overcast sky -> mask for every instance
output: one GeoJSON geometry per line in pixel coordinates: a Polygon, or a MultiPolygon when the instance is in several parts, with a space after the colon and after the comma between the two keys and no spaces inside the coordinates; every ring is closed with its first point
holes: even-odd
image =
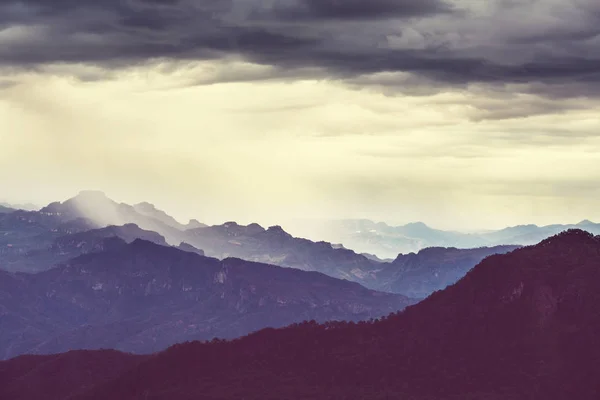
{"type": "Polygon", "coordinates": [[[596,0],[343,0],[0,0],[0,200],[43,203],[65,199],[84,189],[101,189],[116,200],[130,202],[149,200],[182,220],[194,217],[211,224],[231,220],[269,224],[297,217],[363,217],[395,223],[423,221],[435,227],[457,229],[494,228],[523,223],[577,222],[585,217],[600,222],[600,3],[596,0]]]}

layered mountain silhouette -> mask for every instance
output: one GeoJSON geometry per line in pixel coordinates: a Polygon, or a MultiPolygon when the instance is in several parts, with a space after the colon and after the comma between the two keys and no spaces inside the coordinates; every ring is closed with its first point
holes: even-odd
{"type": "Polygon", "coordinates": [[[24,204],[13,204],[4,202],[0,202],[0,213],[2,209],[15,210],[26,210],[30,211],[39,209],[39,207],[35,205],[30,203],[24,204]]]}
{"type": "MultiPolygon", "coordinates": [[[[75,230],[76,232],[54,238],[57,234],[53,230],[47,231],[47,237],[43,234],[33,238],[29,248],[24,249],[13,245],[0,250],[0,269],[11,271],[38,272],[48,270],[57,264],[83,254],[104,250],[105,243],[104,239],[113,237],[122,239],[129,244],[137,239],[143,239],[164,246],[168,245],[164,238],[156,232],[143,230],[134,224],[128,224],[121,226],[110,226],[103,228],[84,230],[83,226],[89,227],[84,223],[75,230]],[[45,240],[53,240],[49,244],[45,240]]],[[[64,233],[64,228],[57,231],[64,233]]],[[[201,250],[195,250],[201,254],[201,250]]]]}
{"type": "MultiPolygon", "coordinates": [[[[263,228],[256,224],[245,227],[232,222],[218,226],[208,227],[192,219],[188,225],[181,225],[174,219],[147,202],[132,206],[112,201],[103,192],[85,191],[75,197],[64,202],[54,202],[37,212],[20,211],[0,216],[0,248],[0,266],[15,271],[38,271],[51,267],[47,262],[32,266],[30,254],[52,253],[55,248],[54,241],[64,235],[81,234],[92,229],[111,225],[134,224],[146,232],[133,235],[148,240],[148,231],[158,232],[171,244],[181,246],[190,251],[205,251],[207,255],[219,258],[236,257],[306,270],[318,271],[337,277],[365,283],[361,276],[378,268],[379,263],[346,249],[335,249],[328,243],[323,242],[315,243],[307,240],[293,238],[280,227],[263,228]],[[14,260],[19,257],[25,257],[26,261],[14,260]]],[[[47,260],[58,260],[55,256],[47,260]]]]}
{"type": "Polygon", "coordinates": [[[186,231],[186,240],[191,244],[203,249],[207,255],[221,259],[229,257],[235,257],[258,262],[262,262],[309,271],[318,271],[337,278],[346,279],[370,286],[374,285],[374,276],[369,275],[382,268],[382,264],[344,248],[337,248],[326,242],[314,242],[306,239],[296,238],[287,233],[279,226],[273,226],[266,229],[257,224],[251,224],[247,226],[240,225],[234,222],[228,222],[222,225],[200,228],[186,231]]]}
{"type": "Polygon", "coordinates": [[[234,257],[309,271],[318,271],[333,277],[353,281],[372,289],[423,297],[454,282],[487,255],[508,251],[513,248],[503,247],[460,251],[451,249],[433,251],[400,257],[394,262],[384,261],[371,254],[358,254],[342,245],[293,237],[277,225],[266,229],[257,224],[243,226],[233,222],[208,227],[193,219],[185,226],[148,202],[131,206],[113,201],[101,192],[85,191],[63,203],[53,203],[37,212],[19,211],[0,215],[0,268],[11,271],[36,272],[48,269],[60,262],[82,254],[102,249],[102,237],[117,236],[129,242],[139,238],[163,245],[167,242],[183,250],[222,259],[234,257]],[[399,281],[410,277],[410,284],[399,281]],[[105,224],[122,224],[121,228],[105,224]]]}
{"type": "Polygon", "coordinates": [[[410,297],[422,298],[455,282],[480,261],[489,255],[505,253],[515,249],[520,246],[498,246],[490,248],[463,249],[449,248],[433,248],[422,250],[417,254],[400,254],[393,262],[385,262],[372,255],[358,254],[340,245],[333,245],[327,242],[313,242],[307,239],[295,238],[278,226],[265,229],[257,224],[242,226],[232,222],[221,225],[187,231],[189,241],[204,249],[207,254],[219,258],[223,258],[231,256],[260,262],[264,262],[311,271],[319,271],[334,277],[354,281],[372,289],[404,294],[410,297]]]}
{"type": "MultiPolygon", "coordinates": [[[[55,353],[75,349],[90,349],[109,348],[138,353],[146,353],[161,350],[174,343],[189,340],[238,337],[265,327],[279,327],[304,320],[360,320],[379,317],[416,302],[403,296],[372,291],[352,282],[335,279],[319,273],[279,267],[231,258],[220,260],[138,239],[129,244],[116,237],[104,237],[105,229],[95,233],[102,242],[100,250],[78,257],[50,270],[36,274],[11,274],[3,271],[0,276],[0,359],[27,353],[55,353]]],[[[80,241],[79,234],[55,244],[69,250],[75,245],[94,246],[99,244],[80,241]]]]}
{"type": "Polygon", "coordinates": [[[187,225],[182,224],[177,221],[171,216],[162,210],[157,209],[153,204],[147,202],[144,202],[133,205],[133,209],[140,214],[153,219],[159,221],[168,226],[182,230],[193,229],[207,226],[194,219],[190,220],[187,225]]]}
{"type": "Polygon", "coordinates": [[[196,342],[180,344],[153,356],[136,358],[112,352],[78,352],[42,357],[21,357],[0,363],[0,397],[21,400],[37,398],[54,399],[178,399],[183,400],[236,398],[253,399],[375,399],[452,400],[597,399],[600,388],[600,347],[597,342],[600,329],[600,238],[580,230],[570,230],[531,246],[506,254],[489,256],[454,285],[401,312],[371,323],[300,323],[281,329],[267,329],[234,341],[204,343],[196,342]]]}
{"type": "Polygon", "coordinates": [[[434,247],[423,249],[417,253],[401,254],[387,267],[380,271],[377,276],[379,284],[376,289],[389,292],[402,293],[410,297],[423,298],[435,291],[440,290],[462,278],[467,272],[486,257],[496,254],[505,254],[518,248],[521,246],[498,246],[494,247],[484,247],[471,249],[441,248],[434,247]]]}
{"type": "Polygon", "coordinates": [[[446,231],[432,228],[421,222],[412,223],[400,226],[391,226],[382,222],[376,222],[365,219],[358,220],[343,220],[298,224],[294,233],[310,238],[317,235],[320,239],[340,243],[359,252],[369,253],[385,258],[395,258],[398,253],[404,253],[417,252],[423,248],[434,247],[449,247],[464,248],[493,247],[501,245],[530,245],[535,244],[548,237],[569,229],[582,229],[595,234],[600,234],[600,225],[587,220],[575,224],[539,226],[531,224],[505,228],[500,230],[477,233],[464,233],[452,231],[446,231]]]}
{"type": "MultiPolygon", "coordinates": [[[[140,228],[157,232],[164,236],[171,245],[178,245],[183,239],[181,232],[182,225],[149,203],[141,203],[134,206],[123,203],[117,203],[106,196],[102,191],[82,191],[76,196],[63,202],[52,203],[41,209],[39,213],[57,217],[58,220],[67,221],[82,218],[92,221],[98,227],[103,227],[111,225],[121,225],[129,223],[137,224],[140,228]]],[[[196,226],[192,221],[190,226],[196,226]]]]}
{"type": "Polygon", "coordinates": [[[600,224],[594,223],[588,220],[584,220],[578,223],[566,225],[556,224],[544,226],[530,225],[522,225],[503,229],[498,231],[486,233],[482,235],[487,241],[498,243],[511,243],[527,245],[534,244],[546,238],[564,231],[572,229],[581,229],[596,235],[600,234],[600,224]]]}
{"type": "Polygon", "coordinates": [[[34,211],[25,211],[19,210],[8,213],[0,213],[0,269],[13,269],[18,270],[21,257],[25,257],[32,252],[46,250],[53,244],[54,240],[62,236],[94,229],[96,225],[89,220],[81,218],[69,220],[63,220],[56,216],[34,211]]]}
{"type": "MultiPolygon", "coordinates": [[[[413,223],[402,226],[391,226],[382,222],[376,222],[366,219],[359,219],[355,220],[339,220],[294,224],[294,233],[310,238],[317,236],[322,239],[338,243],[362,253],[374,254],[378,257],[394,259],[400,253],[408,253],[415,252],[428,247],[448,247],[471,248],[494,245],[474,235],[456,232],[452,232],[433,229],[421,222],[413,223]]],[[[498,243],[502,244],[514,244],[512,243],[498,243]]]]}
{"type": "MultiPolygon", "coordinates": [[[[175,220],[148,203],[142,203],[135,206],[115,202],[107,197],[104,193],[96,191],[83,191],[73,198],[63,202],[52,203],[38,211],[17,211],[0,213],[0,268],[16,271],[34,272],[49,268],[56,262],[67,259],[75,254],[71,251],[65,252],[54,242],[63,236],[83,233],[94,229],[101,229],[94,233],[82,235],[78,238],[88,243],[96,239],[109,235],[121,237],[129,242],[137,238],[149,240],[163,245],[166,239],[171,245],[179,245],[185,238],[184,232],[178,228],[196,227],[200,224],[193,219],[188,225],[178,224],[175,220]],[[100,230],[110,226],[109,230],[100,230]],[[55,254],[58,247],[60,251],[55,254]]],[[[82,246],[79,254],[85,253],[88,246],[82,246]]],[[[72,237],[67,237],[62,241],[76,239],[72,237]]]]}

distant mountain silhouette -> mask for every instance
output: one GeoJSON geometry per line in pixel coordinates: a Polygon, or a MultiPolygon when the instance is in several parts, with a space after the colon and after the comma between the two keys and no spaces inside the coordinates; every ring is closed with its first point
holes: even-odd
{"type": "Polygon", "coordinates": [[[534,244],[551,236],[570,229],[583,229],[591,233],[596,235],[600,234],[600,224],[593,223],[590,221],[586,220],[576,224],[565,225],[557,224],[543,226],[531,225],[521,225],[507,228],[494,232],[486,233],[482,235],[487,240],[491,242],[502,242],[508,244],[516,244],[529,245],[534,244]]]}
{"type": "Polygon", "coordinates": [[[158,210],[152,205],[148,203],[141,203],[135,206],[116,202],[107,197],[102,191],[82,191],[76,196],[63,202],[54,202],[41,209],[40,213],[55,217],[63,222],[79,218],[83,218],[92,221],[96,227],[103,227],[111,225],[122,225],[132,223],[137,225],[142,229],[154,231],[164,236],[169,243],[174,245],[180,243],[183,239],[182,230],[185,226],[179,224],[171,217],[162,211],[158,210]]]}
{"type": "Polygon", "coordinates": [[[76,202],[74,200],[63,205],[59,203],[54,203],[40,211],[28,211],[20,210],[10,213],[0,213],[0,267],[12,261],[4,257],[21,256],[33,251],[48,249],[56,238],[64,235],[82,232],[104,226],[88,218],[83,217],[81,213],[71,210],[69,206],[76,202]]]}
{"type": "Polygon", "coordinates": [[[385,258],[393,258],[399,253],[417,252],[423,248],[438,247],[472,248],[483,247],[492,247],[502,245],[531,245],[565,230],[581,228],[595,234],[600,234],[600,225],[587,220],[581,222],[577,224],[539,226],[531,224],[505,228],[500,230],[480,233],[464,233],[434,229],[421,222],[413,223],[401,226],[391,226],[381,222],[374,222],[370,220],[343,220],[309,224],[299,228],[294,233],[310,238],[317,232],[320,239],[339,243],[358,252],[373,254],[385,258]]]}
{"type": "Polygon", "coordinates": [[[377,274],[379,285],[376,289],[397,293],[401,293],[411,297],[423,298],[435,291],[440,290],[462,278],[467,272],[486,257],[496,254],[503,254],[515,250],[521,246],[498,246],[490,248],[486,247],[471,249],[443,248],[426,248],[417,253],[401,254],[387,267],[377,274]]]}
{"type": "Polygon", "coordinates": [[[350,220],[327,221],[298,226],[294,232],[304,237],[313,238],[316,233],[321,239],[340,243],[359,252],[373,254],[381,258],[394,258],[400,253],[408,253],[415,252],[428,247],[452,247],[471,248],[489,245],[487,241],[474,235],[456,232],[449,232],[431,228],[421,222],[408,224],[403,226],[390,226],[382,222],[376,222],[366,219],[350,220]]]}
{"type": "Polygon", "coordinates": [[[16,209],[3,205],[0,205],[0,213],[12,213],[12,212],[16,211],[16,209]]]}
{"type": "Polygon", "coordinates": [[[394,260],[389,258],[385,259],[382,259],[373,254],[365,253],[361,253],[361,255],[369,259],[370,260],[382,263],[388,263],[393,261],[394,260]]]}
{"type": "MultiPolygon", "coordinates": [[[[208,227],[195,220],[183,225],[150,203],[144,202],[133,206],[115,202],[99,191],[84,191],[73,198],[61,203],[53,203],[38,212],[20,211],[0,216],[0,252],[0,268],[15,271],[40,271],[75,255],[75,253],[47,256],[39,263],[39,255],[47,253],[57,238],[68,233],[73,234],[114,223],[135,224],[144,230],[158,232],[170,245],[179,246],[185,243],[181,249],[222,259],[232,257],[310,271],[318,271],[333,277],[357,282],[371,289],[389,291],[421,298],[454,282],[487,255],[509,251],[511,247],[500,247],[453,250],[451,246],[445,250],[438,250],[400,257],[407,262],[392,263],[369,253],[358,254],[344,245],[293,237],[279,225],[266,229],[257,224],[243,226],[234,222],[208,227]]],[[[355,233],[358,245],[366,238],[375,238],[371,243],[376,247],[387,242],[391,248],[401,246],[409,237],[410,247],[418,248],[429,242],[458,247],[455,243],[470,244],[514,242],[530,243],[560,231],[562,225],[554,225],[542,229],[534,225],[509,228],[477,235],[435,230],[422,223],[409,224],[402,227],[394,227],[366,220],[336,222],[341,230],[355,233]]],[[[578,226],[593,232],[597,225],[583,220],[578,226]]],[[[161,243],[138,232],[127,240],[138,237],[161,243]]]]}
{"type": "Polygon", "coordinates": [[[177,247],[178,249],[184,251],[195,253],[200,255],[205,256],[205,252],[204,251],[193,246],[187,243],[183,242],[178,246],[177,247]]]}
{"type": "Polygon", "coordinates": [[[531,246],[507,254],[489,256],[457,283],[402,312],[372,323],[327,323],[323,325],[307,322],[276,330],[268,329],[231,342],[191,343],[181,344],[148,358],[138,358],[138,364],[111,352],[80,352],[35,358],[23,357],[0,363],[0,397],[16,400],[44,399],[102,400],[110,398],[131,399],[247,399],[373,399],[454,400],[597,399],[600,387],[600,238],[580,230],[570,230],[531,246]],[[47,374],[64,385],[49,386],[47,374]],[[110,376],[114,367],[121,370],[118,377],[110,376]],[[91,371],[99,377],[90,381],[91,371]],[[130,368],[119,367],[121,360],[130,368]]]}
{"type": "Polygon", "coordinates": [[[144,239],[164,246],[168,245],[164,238],[156,232],[143,230],[134,224],[127,224],[123,226],[110,226],[103,228],[86,230],[91,222],[84,220],[74,220],[76,226],[74,229],[76,233],[71,233],[56,237],[58,232],[68,231],[70,223],[66,223],[66,229],[58,229],[45,232],[35,237],[29,247],[23,248],[13,246],[0,249],[0,268],[9,271],[34,272],[44,271],[51,268],[57,264],[83,254],[94,252],[103,251],[106,238],[115,237],[123,239],[126,243],[130,243],[137,239],[144,239]],[[52,242],[47,243],[48,239],[52,242]]]}
{"type": "Polygon", "coordinates": [[[202,223],[195,219],[191,219],[186,226],[186,230],[191,229],[195,229],[209,226],[207,225],[202,223]]]}
{"type": "MultiPolygon", "coordinates": [[[[324,320],[360,320],[382,316],[415,302],[403,296],[371,291],[355,283],[335,279],[316,272],[306,272],[229,258],[223,261],[137,239],[129,244],[116,237],[101,238],[104,232],[95,232],[103,243],[81,241],[80,234],[61,240],[57,246],[68,250],[82,243],[91,248],[98,245],[100,251],[88,253],[50,270],[35,275],[2,273],[0,277],[0,359],[24,353],[53,353],[76,349],[112,348],[130,352],[143,353],[161,350],[177,342],[217,337],[234,338],[265,327],[279,327],[307,319],[324,320]]],[[[89,238],[89,232],[84,232],[84,239],[89,238]]]]}
{"type": "Polygon", "coordinates": [[[257,224],[251,224],[247,226],[240,225],[234,222],[228,222],[222,225],[195,229],[186,231],[186,242],[203,249],[208,256],[219,258],[235,257],[253,261],[267,263],[310,271],[318,271],[337,278],[355,281],[368,286],[373,285],[375,278],[368,275],[381,267],[380,263],[371,260],[350,250],[342,248],[337,248],[326,242],[313,242],[306,239],[294,238],[279,226],[273,226],[266,229],[257,224]]]}
{"type": "Polygon", "coordinates": [[[188,224],[182,224],[177,221],[171,216],[165,212],[156,208],[153,204],[147,202],[143,202],[132,206],[139,213],[146,216],[162,222],[164,224],[177,229],[182,230],[192,229],[207,226],[194,219],[190,220],[188,224]]]}
{"type": "MultiPolygon", "coordinates": [[[[165,240],[181,249],[222,259],[233,257],[309,271],[318,271],[333,277],[356,282],[371,289],[389,291],[404,294],[403,289],[412,295],[423,297],[452,283],[484,257],[495,252],[504,252],[501,248],[489,250],[465,251],[469,256],[455,255],[449,258],[439,252],[440,258],[428,257],[428,268],[420,268],[416,271],[404,271],[408,268],[416,269],[415,264],[390,263],[369,254],[358,254],[340,245],[295,238],[276,225],[266,229],[257,224],[243,226],[233,222],[207,227],[194,220],[187,225],[179,224],[180,228],[191,226],[201,226],[195,229],[179,229],[177,221],[147,202],[132,206],[114,202],[101,192],[82,192],[77,196],[62,203],[53,203],[38,212],[16,212],[0,218],[0,230],[6,234],[0,237],[0,268],[11,271],[35,272],[47,269],[60,262],[95,249],[101,249],[99,239],[110,236],[120,237],[131,243],[137,237],[165,245],[165,240]],[[125,221],[127,228],[106,228],[99,228],[90,234],[86,232],[108,223],[125,221]],[[73,242],[70,247],[62,246],[57,240],[66,235],[74,235],[61,240],[73,242]],[[142,229],[130,221],[136,221],[150,228],[142,229]],[[398,283],[404,277],[410,277],[411,283],[398,283]],[[444,262],[454,263],[452,267],[444,268],[444,262]],[[169,234],[168,239],[153,231],[169,234]]],[[[413,229],[423,229],[419,225],[413,229]]]]}
{"type": "Polygon", "coordinates": [[[74,233],[83,232],[97,227],[92,221],[81,218],[69,220],[63,220],[56,216],[34,211],[25,211],[19,210],[11,213],[0,213],[0,269],[19,269],[18,263],[30,253],[48,249],[58,237],[74,233]]]}
{"type": "Polygon", "coordinates": [[[29,211],[38,210],[40,207],[30,203],[24,204],[13,204],[4,202],[0,202],[0,210],[3,208],[7,209],[16,210],[22,210],[29,211]]]}
{"type": "Polygon", "coordinates": [[[422,298],[455,282],[480,261],[490,255],[514,250],[519,246],[499,246],[491,248],[464,249],[448,248],[434,248],[423,250],[417,254],[400,255],[392,262],[385,262],[375,256],[367,254],[358,254],[339,245],[335,245],[325,242],[315,242],[305,239],[295,238],[278,226],[265,229],[256,223],[244,227],[232,221],[225,224],[188,231],[188,241],[204,249],[209,256],[224,258],[231,256],[249,260],[268,263],[311,271],[318,271],[337,278],[354,281],[372,289],[404,294],[410,297],[422,298]]]}
{"type": "MultiPolygon", "coordinates": [[[[117,235],[129,242],[136,238],[147,239],[163,245],[165,240],[176,246],[186,238],[183,230],[200,225],[198,221],[193,220],[187,225],[178,224],[175,220],[149,203],[141,203],[135,206],[115,202],[99,191],[82,191],[76,196],[63,202],[55,202],[37,211],[26,211],[20,210],[9,213],[0,213],[0,265],[1,269],[19,271],[39,271],[51,267],[53,262],[62,261],[73,255],[62,252],[58,258],[52,248],[55,240],[62,236],[85,232],[89,230],[124,225],[129,228],[122,228],[117,235]],[[137,231],[126,234],[135,224],[137,231]]],[[[114,235],[114,227],[109,231],[98,231],[99,236],[114,235]]],[[[82,250],[79,254],[86,253],[82,250]]]]}
{"type": "Polygon", "coordinates": [[[123,239],[127,243],[131,243],[138,239],[142,239],[150,242],[164,246],[168,246],[165,238],[156,232],[144,230],[134,224],[130,223],[122,226],[110,226],[103,228],[95,229],[63,236],[54,241],[53,247],[62,251],[71,251],[76,248],[79,249],[84,249],[83,253],[87,253],[91,252],[97,243],[101,243],[105,238],[116,237],[123,239]]]}

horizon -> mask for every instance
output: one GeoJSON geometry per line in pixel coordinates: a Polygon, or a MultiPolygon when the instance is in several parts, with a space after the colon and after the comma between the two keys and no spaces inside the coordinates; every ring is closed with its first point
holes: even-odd
{"type": "MultiPolygon", "coordinates": [[[[596,223],[587,217],[576,222],[570,221],[563,222],[555,221],[546,224],[530,223],[521,223],[514,225],[501,225],[497,227],[482,227],[470,229],[457,229],[451,226],[447,227],[441,227],[427,221],[418,221],[418,220],[395,223],[389,221],[366,218],[354,218],[350,216],[338,218],[294,218],[290,219],[274,220],[270,222],[263,222],[254,219],[240,220],[231,219],[215,220],[203,220],[195,216],[183,217],[179,214],[170,210],[166,209],[155,203],[150,199],[145,199],[133,202],[123,201],[113,197],[104,191],[96,189],[85,189],[59,199],[50,200],[43,204],[37,204],[27,200],[15,201],[9,201],[0,197],[0,204],[36,206],[36,211],[54,202],[63,202],[72,198],[84,192],[94,192],[101,193],[114,202],[134,205],[142,203],[148,203],[152,205],[157,209],[163,211],[180,223],[185,224],[192,220],[196,220],[209,226],[218,225],[222,225],[229,222],[235,222],[244,226],[254,223],[258,224],[265,228],[272,226],[281,226],[287,230],[292,231],[298,231],[298,224],[301,226],[306,223],[318,223],[352,221],[358,221],[362,220],[377,223],[383,223],[391,227],[397,227],[415,224],[423,224],[432,229],[458,233],[473,234],[482,233],[488,231],[494,231],[521,226],[534,225],[540,227],[545,227],[551,225],[566,225],[575,226],[585,223],[596,223]]],[[[319,232],[313,232],[313,236],[318,236],[319,232]]]]}

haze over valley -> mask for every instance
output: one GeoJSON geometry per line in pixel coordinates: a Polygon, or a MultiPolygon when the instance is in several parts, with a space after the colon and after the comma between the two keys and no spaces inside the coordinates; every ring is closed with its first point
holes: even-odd
{"type": "MultiPolygon", "coordinates": [[[[35,212],[7,208],[0,216],[0,269],[4,270],[3,285],[4,334],[0,344],[0,355],[6,359],[23,353],[45,354],[76,349],[112,348],[141,354],[162,350],[180,341],[220,338],[234,338],[268,327],[278,327],[307,320],[322,322],[336,320],[357,321],[381,317],[401,310],[458,281],[480,262],[491,255],[509,253],[522,246],[518,244],[467,248],[432,246],[384,260],[370,254],[361,254],[340,244],[294,237],[279,226],[263,227],[255,223],[246,226],[233,222],[210,226],[193,219],[184,224],[148,202],[131,205],[114,201],[101,191],[83,191],[70,199],[53,202],[35,212]]],[[[395,230],[413,235],[414,240],[441,244],[468,239],[476,243],[485,239],[517,244],[519,237],[528,242],[533,237],[573,228],[525,226],[484,233],[479,236],[434,230],[418,223],[396,228],[367,221],[345,221],[331,223],[342,228],[380,228],[394,247],[395,230]]],[[[371,244],[357,235],[358,246],[371,244]]],[[[585,228],[596,229],[596,224],[586,223],[585,228]]]]}

